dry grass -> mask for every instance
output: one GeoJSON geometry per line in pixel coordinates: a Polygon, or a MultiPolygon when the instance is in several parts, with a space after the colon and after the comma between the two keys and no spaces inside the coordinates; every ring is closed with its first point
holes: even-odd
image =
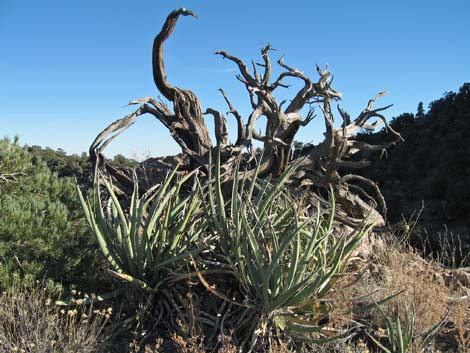
{"type": "MultiPolygon", "coordinates": [[[[451,276],[450,280],[445,278],[446,270],[440,265],[435,264],[432,260],[425,260],[412,249],[401,250],[395,249],[389,253],[384,262],[388,268],[385,284],[390,289],[398,289],[402,288],[406,291],[397,298],[397,302],[386,305],[388,312],[397,314],[396,306],[403,308],[398,314],[402,317],[405,310],[410,312],[415,309],[417,333],[422,334],[441,320],[448,312],[447,327],[436,340],[439,346],[445,347],[444,351],[452,349],[461,352],[470,352],[470,308],[469,289],[462,286],[458,279],[451,276]],[[451,298],[458,298],[455,300],[448,300],[451,298]]],[[[451,249],[443,248],[446,253],[453,253],[451,249]]]]}
{"type": "Polygon", "coordinates": [[[467,295],[467,297],[461,300],[458,300],[451,305],[451,320],[453,324],[454,328],[454,339],[458,342],[459,346],[461,352],[470,352],[470,300],[467,295]]]}
{"type": "Polygon", "coordinates": [[[196,336],[184,337],[177,333],[173,333],[167,341],[161,338],[157,338],[154,342],[148,343],[141,347],[135,339],[129,345],[129,349],[128,353],[160,353],[158,352],[197,353],[213,352],[224,353],[238,353],[239,351],[237,347],[232,342],[230,337],[226,336],[220,336],[218,344],[215,349],[208,349],[204,345],[204,337],[200,336],[196,336]]]}
{"type": "Polygon", "coordinates": [[[416,324],[415,329],[417,334],[421,335],[437,324],[445,317],[448,310],[447,299],[450,291],[446,286],[442,277],[437,273],[431,262],[424,261],[416,252],[409,248],[405,253],[397,249],[389,249],[384,260],[384,286],[389,295],[402,291],[404,292],[395,300],[384,307],[384,311],[389,315],[393,317],[399,315],[401,319],[404,319],[404,313],[414,314],[416,318],[416,324]]]}
{"type": "MultiPolygon", "coordinates": [[[[233,344],[231,337],[224,335],[218,336],[218,344],[216,349],[209,350],[205,349],[202,343],[203,339],[200,337],[192,337],[184,340],[181,336],[174,334],[172,336],[172,340],[176,347],[176,351],[179,353],[202,353],[206,352],[229,353],[236,353],[240,352],[239,348],[233,344]]],[[[293,353],[294,351],[290,349],[289,345],[287,343],[274,339],[265,351],[267,353],[293,353]]]]}
{"type": "Polygon", "coordinates": [[[44,287],[32,288],[25,289],[17,287],[0,294],[0,353],[10,353],[14,352],[25,353],[83,353],[102,352],[104,348],[104,343],[102,339],[102,333],[106,319],[101,315],[93,314],[93,308],[76,307],[75,309],[66,310],[55,307],[47,295],[44,287]]]}
{"type": "Polygon", "coordinates": [[[154,353],[163,352],[163,341],[161,338],[157,338],[154,343],[148,344],[141,348],[136,340],[133,340],[129,345],[129,349],[128,353],[154,353]]]}
{"type": "MultiPolygon", "coordinates": [[[[399,296],[381,306],[385,313],[392,318],[399,317],[405,321],[405,312],[416,315],[415,338],[419,341],[419,337],[442,320],[449,311],[449,323],[444,330],[436,339],[436,345],[428,348],[428,352],[470,351],[470,303],[461,288],[455,289],[443,274],[443,270],[430,260],[424,260],[416,251],[397,243],[387,244],[379,241],[366,258],[355,258],[346,271],[351,274],[338,283],[331,298],[334,309],[328,317],[330,327],[341,330],[351,325],[351,319],[364,322],[376,331],[377,337],[385,337],[383,316],[377,311],[372,310],[364,313],[344,315],[344,312],[358,305],[370,303],[370,292],[378,300],[401,291],[399,296]],[[358,272],[364,274],[356,282],[358,272]],[[461,300],[448,301],[453,297],[461,300]]],[[[0,353],[20,352],[43,353],[79,353],[106,352],[103,341],[103,328],[107,317],[93,315],[93,309],[80,308],[62,311],[51,306],[44,289],[40,288],[29,292],[20,289],[0,295],[0,353]]],[[[199,353],[208,352],[231,353],[241,352],[232,339],[231,333],[217,337],[209,343],[201,334],[201,330],[195,320],[188,320],[177,332],[164,334],[164,338],[154,338],[142,346],[135,340],[129,344],[127,349],[116,342],[117,352],[144,353],[170,352],[175,353],[199,353]]],[[[374,352],[378,350],[359,330],[358,335],[349,340],[335,342],[320,346],[294,345],[273,338],[263,351],[273,353],[312,352],[330,353],[335,352],[374,352]]],[[[191,319],[199,317],[196,306],[192,303],[189,310],[191,319]]],[[[136,333],[133,338],[142,337],[136,333]]]]}
{"type": "MultiPolygon", "coordinates": [[[[411,317],[415,317],[414,330],[414,346],[418,345],[422,337],[432,328],[439,324],[445,317],[449,321],[455,321],[455,335],[464,332],[465,328],[457,329],[457,327],[468,325],[468,312],[464,313],[465,309],[454,307],[455,314],[448,315],[452,308],[448,300],[452,293],[452,289],[444,279],[442,271],[436,263],[429,259],[424,259],[413,249],[397,241],[379,241],[373,242],[367,255],[352,262],[347,272],[356,274],[339,284],[332,298],[335,304],[335,309],[330,317],[331,325],[338,328],[346,328],[352,319],[364,324],[366,330],[374,330],[378,337],[386,336],[384,316],[379,311],[374,309],[356,314],[343,315],[346,311],[358,305],[364,306],[373,303],[371,297],[378,301],[400,292],[402,293],[388,302],[381,304],[381,308],[388,317],[394,319],[399,317],[403,327],[406,320],[406,313],[411,317]]],[[[325,352],[347,351],[376,351],[377,347],[371,345],[365,346],[360,339],[365,338],[361,333],[352,341],[341,347],[337,344],[333,344],[325,348],[325,352]]],[[[446,332],[435,339],[437,344],[427,348],[433,352],[446,351],[449,347],[456,349],[458,338],[454,337],[450,339],[450,333],[446,332]],[[438,342],[440,339],[447,342],[438,342]]],[[[460,351],[465,352],[464,343],[460,342],[460,351]]],[[[468,310],[468,303],[458,303],[468,310]]]]}

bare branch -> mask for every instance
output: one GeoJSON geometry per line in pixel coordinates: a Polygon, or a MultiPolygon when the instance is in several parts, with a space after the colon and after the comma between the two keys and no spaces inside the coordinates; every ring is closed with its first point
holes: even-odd
{"type": "Polygon", "coordinates": [[[113,140],[133,125],[137,117],[144,114],[149,113],[153,115],[164,124],[164,126],[168,129],[175,140],[181,147],[184,153],[193,158],[197,158],[197,155],[189,149],[185,141],[181,138],[179,136],[175,128],[171,117],[165,115],[166,111],[162,112],[146,104],[143,104],[134,112],[125,116],[125,117],[117,120],[104,129],[94,140],[89,149],[90,158],[96,167],[102,163],[101,157],[104,150],[113,140]]]}
{"type": "Polygon", "coordinates": [[[211,108],[207,108],[205,113],[203,114],[210,114],[214,116],[215,134],[216,138],[217,146],[223,146],[227,145],[228,141],[228,136],[227,125],[226,120],[224,115],[217,111],[211,108]]]}
{"type": "Polygon", "coordinates": [[[301,126],[307,126],[315,117],[314,110],[312,109],[310,109],[308,113],[306,118],[302,121],[300,123],[301,126]]]}
{"type": "Polygon", "coordinates": [[[132,125],[137,117],[145,113],[146,105],[144,104],[138,108],[135,112],[125,116],[125,117],[117,120],[111,124],[100,133],[95,139],[92,143],[89,149],[89,153],[92,160],[95,164],[99,164],[99,160],[102,152],[111,141],[118,136],[132,125]],[[107,137],[114,133],[116,133],[110,137],[107,137]]]}
{"type": "Polygon", "coordinates": [[[254,87],[258,85],[257,81],[251,76],[245,63],[240,59],[231,55],[226,52],[222,50],[220,50],[215,52],[216,55],[220,55],[224,58],[229,60],[235,63],[239,68],[239,70],[243,78],[242,82],[243,82],[248,85],[254,86],[254,87]]]}
{"type": "Polygon", "coordinates": [[[228,113],[233,114],[237,121],[237,140],[235,143],[236,145],[240,145],[245,138],[245,133],[244,122],[242,117],[239,113],[233,106],[231,102],[228,98],[224,90],[223,89],[219,89],[219,90],[223,96],[227,104],[229,109],[228,113]]]}
{"type": "Polygon", "coordinates": [[[371,152],[378,151],[382,151],[386,148],[389,147],[389,144],[375,145],[371,145],[362,141],[348,140],[347,144],[350,149],[352,155],[353,154],[358,151],[366,151],[371,152]]]}
{"type": "Polygon", "coordinates": [[[271,45],[268,43],[261,51],[263,59],[265,64],[264,63],[265,72],[262,79],[261,84],[264,86],[268,85],[269,81],[270,81],[272,68],[271,63],[269,56],[269,51],[276,50],[274,49],[273,49],[271,45]]]}
{"type": "Polygon", "coordinates": [[[296,95],[289,105],[285,110],[286,113],[296,112],[300,111],[305,104],[309,102],[310,99],[317,96],[320,97],[327,97],[331,99],[341,99],[342,95],[331,88],[331,81],[330,79],[331,75],[329,70],[323,71],[317,66],[317,71],[320,76],[319,82],[315,83],[301,71],[285,64],[283,58],[280,58],[277,63],[282,67],[288,71],[281,73],[275,82],[271,86],[272,90],[279,86],[283,86],[282,79],[286,77],[294,77],[304,81],[304,86],[296,95]]]}
{"type": "Polygon", "coordinates": [[[256,121],[263,113],[261,109],[260,108],[256,108],[250,115],[246,126],[246,137],[249,141],[250,140],[252,139],[256,121]]]}
{"type": "Polygon", "coordinates": [[[267,137],[260,134],[253,130],[252,133],[253,140],[254,139],[262,142],[269,143],[270,143],[277,146],[289,146],[281,139],[276,137],[272,138],[267,137]]]}
{"type": "Polygon", "coordinates": [[[154,81],[158,89],[167,99],[172,100],[176,88],[167,82],[166,73],[164,65],[164,49],[163,44],[173,32],[177,22],[179,15],[197,17],[193,12],[181,7],[180,9],[174,11],[169,14],[159,34],[154,38],[152,61],[154,81]]]}
{"type": "MultiPolygon", "coordinates": [[[[366,110],[371,111],[373,106],[377,100],[385,95],[391,93],[388,91],[382,91],[378,93],[377,93],[375,97],[369,100],[368,105],[366,109],[366,110]]],[[[384,108],[382,109],[386,109],[388,108],[384,108]]]]}
{"type": "Polygon", "coordinates": [[[358,175],[353,174],[350,174],[346,175],[341,178],[341,182],[346,183],[352,181],[358,181],[372,188],[374,191],[378,199],[379,205],[382,210],[383,215],[385,216],[387,212],[386,203],[385,205],[385,200],[377,184],[369,179],[358,175]]]}
{"type": "Polygon", "coordinates": [[[338,169],[342,168],[355,169],[361,169],[370,165],[371,162],[367,160],[363,159],[364,160],[354,161],[345,161],[343,160],[336,162],[336,166],[338,169]]]}
{"type": "Polygon", "coordinates": [[[159,106],[161,103],[156,100],[155,98],[151,97],[147,97],[139,99],[138,99],[131,101],[127,104],[127,106],[140,104],[149,103],[153,105],[155,107],[159,106]]]}
{"type": "Polygon", "coordinates": [[[254,76],[256,81],[260,82],[261,81],[261,77],[258,72],[256,67],[257,65],[254,61],[253,59],[252,61],[252,65],[254,76]]]}
{"type": "Polygon", "coordinates": [[[311,85],[312,83],[311,79],[308,77],[301,71],[297,69],[291,67],[284,63],[284,59],[282,56],[277,62],[280,66],[287,70],[287,71],[280,75],[284,77],[288,76],[295,77],[302,79],[305,83],[307,85],[311,85]]]}

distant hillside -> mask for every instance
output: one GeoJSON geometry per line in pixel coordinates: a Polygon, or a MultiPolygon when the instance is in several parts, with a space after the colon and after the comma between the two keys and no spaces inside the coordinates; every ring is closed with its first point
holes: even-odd
{"type": "MultiPolygon", "coordinates": [[[[75,177],[81,186],[91,187],[93,182],[93,175],[92,164],[87,153],[84,152],[80,155],[76,154],[68,155],[61,149],[55,150],[48,147],[44,148],[35,145],[35,146],[28,147],[28,151],[33,155],[33,157],[39,160],[45,161],[52,172],[57,173],[59,177],[75,177]]],[[[111,161],[111,165],[119,167],[131,167],[136,168],[139,164],[136,160],[126,158],[122,155],[118,154],[111,161]]]]}
{"type": "MultiPolygon", "coordinates": [[[[442,231],[445,224],[456,236],[457,232],[469,244],[470,224],[470,83],[465,83],[457,93],[451,92],[445,93],[444,97],[431,103],[426,113],[420,103],[416,114],[405,113],[391,120],[392,127],[401,133],[405,141],[388,151],[387,155],[373,155],[371,165],[361,172],[373,180],[378,181],[388,204],[390,221],[398,221],[402,215],[409,216],[417,209],[424,205],[421,223],[430,232],[442,231]]],[[[360,137],[367,142],[386,138],[385,131],[372,134],[365,134],[360,137]]]]}

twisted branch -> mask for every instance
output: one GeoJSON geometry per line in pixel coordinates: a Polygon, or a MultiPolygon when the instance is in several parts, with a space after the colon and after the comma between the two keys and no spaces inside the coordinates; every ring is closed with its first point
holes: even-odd
{"type": "Polygon", "coordinates": [[[173,32],[179,16],[191,16],[197,19],[197,16],[191,11],[184,8],[174,11],[169,14],[161,30],[154,40],[153,46],[152,57],[153,75],[154,81],[159,91],[169,100],[173,100],[174,95],[177,90],[177,88],[170,84],[167,80],[164,64],[164,49],[163,44],[173,32]]]}

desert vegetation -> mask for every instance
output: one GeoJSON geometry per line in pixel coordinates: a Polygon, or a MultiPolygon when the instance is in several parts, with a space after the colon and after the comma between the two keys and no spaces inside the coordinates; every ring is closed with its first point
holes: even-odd
{"type": "Polygon", "coordinates": [[[155,85],[165,100],[146,98],[130,102],[139,106],[135,112],[107,126],[92,143],[88,154],[68,156],[62,151],[20,145],[18,138],[0,140],[0,352],[290,352],[465,352],[470,349],[468,245],[468,166],[465,155],[469,105],[469,84],[433,103],[426,113],[421,104],[417,114],[404,114],[388,122],[384,114],[387,107],[374,107],[384,91],[369,101],[356,119],[340,108],[333,114],[332,104],[343,96],[333,88],[330,69],[317,67],[317,81],[279,59],[280,75],[273,77],[270,44],[261,49],[262,62],[248,67],[242,60],[222,50],[215,53],[233,63],[239,71],[238,79],[245,88],[253,111],[245,118],[236,110],[224,89],[220,90],[237,127],[237,140],[229,142],[225,115],[213,108],[203,109],[195,93],[172,85],[167,78],[164,63],[164,44],[173,33],[180,16],[196,16],[192,11],[181,9],[170,13],[153,43],[152,62],[155,85]],[[123,157],[105,158],[105,148],[143,114],[151,114],[169,131],[182,150],[177,156],[152,158],[140,163],[123,157]],[[314,105],[321,113],[325,127],[325,140],[312,146],[295,141],[296,133],[314,118],[314,105]],[[278,102],[274,92],[288,86],[286,80],[300,80],[302,86],[288,102],[278,102]],[[428,210],[413,207],[419,198],[443,205],[430,224],[428,210]],[[459,237],[451,235],[453,228],[437,242],[431,235],[444,224],[460,229],[459,237]],[[214,117],[215,141],[211,140],[204,115],[214,117]],[[429,137],[441,140],[440,149],[430,149],[429,137]],[[265,117],[264,133],[256,131],[258,118],[265,117]],[[262,148],[254,148],[253,141],[262,142],[262,148]]]}

